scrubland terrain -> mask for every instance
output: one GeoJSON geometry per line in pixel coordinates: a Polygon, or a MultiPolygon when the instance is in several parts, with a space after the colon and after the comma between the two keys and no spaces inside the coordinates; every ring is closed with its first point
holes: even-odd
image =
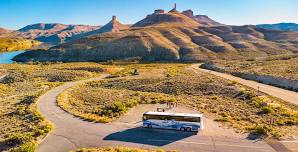
{"type": "Polygon", "coordinates": [[[232,72],[236,72],[251,73],[261,75],[269,75],[271,76],[285,78],[291,80],[298,80],[298,55],[281,55],[279,56],[273,56],[265,58],[257,59],[253,60],[237,61],[239,60],[231,61],[215,61],[215,64],[227,70],[232,72]]]}
{"type": "Polygon", "coordinates": [[[0,80],[0,151],[34,151],[37,140],[43,137],[50,131],[52,127],[39,113],[37,109],[37,104],[36,102],[39,96],[50,89],[65,82],[88,78],[98,76],[103,70],[103,66],[95,63],[71,63],[67,64],[59,63],[54,64],[46,63],[37,63],[33,64],[13,64],[1,65],[1,71],[4,71],[7,75],[0,80]]]}
{"type": "MultiPolygon", "coordinates": [[[[163,150],[162,149],[154,150],[147,150],[134,148],[122,147],[117,148],[113,148],[109,147],[111,148],[93,148],[87,149],[85,148],[76,150],[75,152],[167,152],[163,150]]],[[[171,151],[166,151],[169,152],[171,151]]],[[[173,150],[172,152],[174,152],[173,150]]]]}
{"type": "Polygon", "coordinates": [[[95,81],[71,88],[66,91],[59,96],[58,104],[65,110],[75,115],[90,121],[109,122],[123,114],[130,108],[140,103],[178,102],[180,104],[186,105],[214,118],[214,120],[236,129],[237,132],[247,132],[256,134],[273,136],[277,138],[294,138],[298,136],[297,127],[298,119],[297,106],[288,104],[280,100],[241,85],[236,82],[232,82],[204,73],[195,73],[184,64],[134,64],[132,65],[121,65],[125,69],[113,75],[114,79],[110,79],[103,81],[95,81]]]}
{"type": "Polygon", "coordinates": [[[20,50],[28,49],[41,44],[42,43],[34,40],[31,40],[15,38],[1,38],[0,36],[0,52],[4,52],[20,50]]]}

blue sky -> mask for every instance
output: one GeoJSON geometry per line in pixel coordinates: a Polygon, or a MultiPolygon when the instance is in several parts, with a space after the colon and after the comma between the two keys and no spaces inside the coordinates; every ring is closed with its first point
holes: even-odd
{"type": "Polygon", "coordinates": [[[287,22],[293,22],[298,23],[298,0],[0,0],[0,27],[12,29],[17,29],[30,24],[43,22],[46,23],[82,24],[98,25],[102,25],[106,23],[110,20],[112,15],[116,15],[120,21],[127,24],[131,24],[143,19],[146,15],[151,13],[156,9],[161,8],[166,10],[170,10],[172,6],[176,1],[178,10],[192,9],[196,14],[202,14],[207,15],[215,20],[225,24],[236,25],[268,23],[287,22]]]}

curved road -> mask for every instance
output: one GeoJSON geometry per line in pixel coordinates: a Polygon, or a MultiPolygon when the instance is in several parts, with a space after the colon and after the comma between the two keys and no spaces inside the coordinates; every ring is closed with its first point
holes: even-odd
{"type": "MultiPolygon", "coordinates": [[[[147,129],[139,127],[142,113],[148,109],[155,110],[156,106],[150,105],[153,107],[139,106],[132,109],[122,118],[115,122],[106,124],[87,122],[79,119],[66,112],[56,105],[56,97],[67,88],[86,82],[96,80],[100,80],[106,77],[108,75],[102,75],[101,77],[66,83],[63,85],[53,89],[40,97],[39,102],[39,107],[40,111],[45,118],[53,123],[55,127],[53,131],[40,143],[37,149],[38,152],[65,152],[67,151],[85,147],[118,146],[124,146],[144,148],[161,148],[169,150],[178,150],[184,152],[192,152],[196,151],[205,152],[223,152],[236,152],[240,151],[245,152],[271,152],[275,150],[263,141],[245,139],[247,135],[241,135],[237,134],[232,130],[219,127],[217,123],[207,118],[204,119],[205,129],[197,134],[175,131],[163,130],[147,129]]],[[[182,111],[180,108],[178,112],[182,111]]]]}
{"type": "Polygon", "coordinates": [[[260,91],[269,95],[276,97],[293,104],[298,105],[298,93],[296,92],[287,90],[273,86],[260,83],[259,83],[255,81],[242,79],[243,78],[236,77],[229,74],[222,73],[210,70],[199,68],[200,64],[195,64],[190,67],[195,70],[193,71],[198,71],[207,73],[215,75],[232,81],[235,81],[241,84],[252,88],[260,91]]]}

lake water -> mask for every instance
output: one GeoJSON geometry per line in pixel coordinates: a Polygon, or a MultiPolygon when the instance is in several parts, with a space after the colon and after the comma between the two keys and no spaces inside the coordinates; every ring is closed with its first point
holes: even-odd
{"type": "Polygon", "coordinates": [[[19,51],[9,52],[5,52],[1,53],[0,51],[0,64],[9,64],[13,63],[12,59],[14,58],[12,57],[16,57],[15,56],[24,52],[26,52],[25,50],[21,50],[19,51]]]}

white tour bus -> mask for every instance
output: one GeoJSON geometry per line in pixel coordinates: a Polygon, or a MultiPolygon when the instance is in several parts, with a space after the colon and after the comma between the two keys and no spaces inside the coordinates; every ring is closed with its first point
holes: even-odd
{"type": "Polygon", "coordinates": [[[204,128],[202,118],[202,114],[196,114],[180,113],[176,113],[158,112],[147,112],[143,114],[143,127],[148,128],[156,128],[169,129],[173,129],[183,131],[191,131],[198,132],[199,130],[204,128]]]}

